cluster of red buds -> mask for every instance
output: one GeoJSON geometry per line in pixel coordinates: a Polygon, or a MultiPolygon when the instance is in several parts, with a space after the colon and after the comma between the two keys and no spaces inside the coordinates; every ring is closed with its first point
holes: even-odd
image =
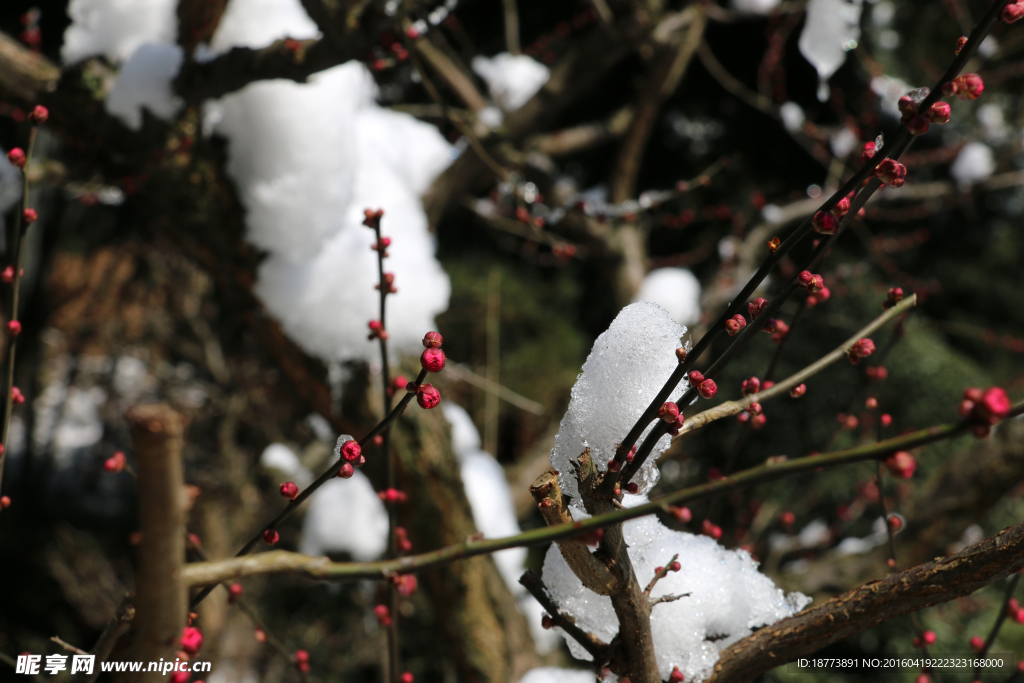
{"type": "Polygon", "coordinates": [[[898,102],[898,107],[902,114],[902,122],[907,125],[909,132],[914,135],[921,135],[928,131],[931,123],[944,124],[950,120],[951,109],[949,104],[941,101],[933,103],[926,111],[919,111],[919,106],[930,93],[929,88],[922,88],[910,92],[900,98],[898,102]]]}
{"type": "Polygon", "coordinates": [[[876,349],[874,342],[869,338],[862,338],[853,344],[847,351],[847,356],[851,364],[857,364],[863,359],[874,353],[876,349]]]}
{"type": "Polygon", "coordinates": [[[717,392],[717,386],[713,379],[705,379],[704,375],[698,371],[690,371],[688,378],[690,386],[696,387],[703,398],[708,399],[713,398],[717,392]]]}
{"type": "Polygon", "coordinates": [[[1005,23],[1010,24],[1014,23],[1024,17],[1024,0],[1018,0],[1018,1],[1010,3],[1004,6],[1001,12],[1001,18],[1005,23]]]}
{"type": "Polygon", "coordinates": [[[954,95],[963,100],[974,100],[981,96],[984,91],[984,83],[980,75],[973,73],[961,75],[952,81],[947,82],[942,85],[942,91],[946,96],[954,95]]]}
{"type": "MultiPolygon", "coordinates": [[[[822,211],[815,213],[812,219],[812,226],[815,231],[821,234],[830,235],[834,234],[839,227],[839,223],[844,216],[849,212],[851,200],[855,197],[855,192],[851,191],[848,195],[844,197],[828,212],[822,211]]],[[[873,156],[874,143],[870,143],[872,151],[871,156],[873,156]]]]}
{"type": "Polygon", "coordinates": [[[380,250],[381,256],[385,258],[389,256],[386,250],[391,244],[391,239],[387,237],[379,237],[379,241],[371,245],[371,250],[375,251],[380,250]]]}
{"type": "Polygon", "coordinates": [[[407,502],[409,496],[403,491],[393,488],[389,488],[382,491],[378,492],[378,496],[381,501],[388,503],[396,503],[403,504],[407,502]]]}
{"type": "Polygon", "coordinates": [[[999,387],[992,387],[985,390],[973,387],[964,391],[962,400],[958,411],[961,416],[973,422],[973,433],[979,438],[985,438],[990,432],[992,426],[1003,420],[1009,415],[1012,405],[1006,391],[999,387]]]}
{"type": "Polygon", "coordinates": [[[934,645],[937,640],[936,634],[931,629],[923,632],[920,636],[916,636],[912,641],[913,647],[918,648],[934,645]]]}
{"type": "Polygon", "coordinates": [[[741,386],[741,394],[745,396],[758,393],[761,389],[761,381],[756,377],[750,377],[750,378],[742,381],[741,386]]]}
{"type": "Polygon", "coordinates": [[[338,477],[345,479],[351,478],[354,474],[354,468],[363,466],[366,461],[359,443],[351,437],[347,435],[342,435],[338,440],[334,450],[336,456],[345,461],[341,466],[337,474],[338,477]]]}
{"type": "MultiPolygon", "coordinates": [[[[685,418],[682,412],[676,403],[672,402],[665,402],[659,410],[658,417],[664,421],[669,425],[669,432],[674,436],[678,435],[683,425],[685,418]]],[[[632,456],[635,451],[631,450],[628,460],[632,460],[632,456]]]]}
{"type": "MultiPolygon", "coordinates": [[[[426,333],[422,341],[425,350],[421,355],[420,361],[423,368],[429,372],[438,372],[444,368],[446,361],[445,353],[440,348],[443,342],[443,338],[437,331],[431,331],[426,333]]],[[[416,394],[417,403],[424,409],[431,409],[440,404],[440,393],[434,386],[428,383],[418,385],[414,382],[406,382],[405,387],[407,392],[416,394]]]]}
{"type": "Polygon", "coordinates": [[[902,288],[898,287],[888,289],[887,298],[882,305],[883,309],[888,309],[899,303],[904,298],[904,292],[902,288]]]}
{"type": "Polygon", "coordinates": [[[278,543],[280,539],[280,535],[279,532],[273,529],[266,529],[263,533],[263,538],[265,543],[269,545],[274,545],[278,543]]]}
{"type": "Polygon", "coordinates": [[[370,331],[368,336],[368,340],[379,339],[383,341],[388,339],[388,332],[384,329],[383,324],[380,320],[375,319],[368,322],[368,327],[370,331]]]}
{"type": "Polygon", "coordinates": [[[1008,601],[1006,609],[1007,615],[1019,624],[1024,624],[1024,608],[1022,608],[1019,602],[1016,598],[1012,598],[1008,601]]]}
{"type": "Polygon", "coordinates": [[[389,608],[383,604],[379,604],[374,607],[374,612],[379,624],[383,627],[386,628],[390,627],[392,623],[392,619],[389,608]]]}
{"type": "Polygon", "coordinates": [[[393,273],[386,273],[383,274],[383,282],[376,285],[373,287],[379,291],[383,284],[386,288],[387,293],[394,294],[398,292],[397,288],[393,285],[395,277],[393,273]]]}
{"type": "Polygon", "coordinates": [[[897,451],[884,460],[884,464],[887,468],[894,476],[899,478],[908,479],[912,477],[917,467],[917,462],[913,455],[906,451],[897,451]]]}
{"type": "Polygon", "coordinates": [[[797,281],[800,286],[805,288],[810,293],[805,302],[807,306],[812,307],[829,299],[831,294],[829,289],[825,287],[823,277],[819,274],[812,274],[810,271],[804,270],[797,275],[797,281]]]}
{"type": "Polygon", "coordinates": [[[180,645],[183,652],[190,656],[196,655],[201,648],[203,644],[204,637],[200,630],[192,626],[187,626],[183,629],[180,641],[180,645]]]}
{"type": "Polygon", "coordinates": [[[681,570],[681,564],[677,561],[673,561],[667,568],[662,566],[655,567],[655,573],[656,575],[661,573],[667,569],[667,571],[677,572],[681,570]]]}
{"type": "Polygon", "coordinates": [[[123,471],[126,465],[126,458],[124,453],[120,451],[117,451],[104,461],[103,466],[104,470],[109,473],[117,473],[123,471]]]}
{"type": "MultiPolygon", "coordinates": [[[[759,316],[769,304],[768,300],[762,297],[759,297],[748,304],[748,311],[753,321],[759,316]]],[[[773,333],[777,331],[778,327],[778,322],[773,318],[769,318],[761,330],[768,333],[773,333]]]]}
{"type": "Polygon", "coordinates": [[[395,544],[399,551],[404,552],[410,552],[412,549],[412,544],[408,536],[408,533],[404,526],[396,526],[394,532],[395,544]]]}
{"type": "Polygon", "coordinates": [[[367,208],[364,212],[364,216],[363,225],[375,230],[379,229],[380,225],[380,221],[384,214],[383,209],[378,209],[375,211],[367,208]]]}
{"type": "Polygon", "coordinates": [[[409,597],[413,595],[418,587],[418,581],[415,575],[408,574],[403,575],[393,575],[390,580],[399,594],[404,597],[409,597]]]}
{"type": "Polygon", "coordinates": [[[737,314],[725,322],[725,327],[726,331],[729,336],[734,336],[740,332],[744,327],[745,329],[747,323],[745,317],[741,314],[737,314]]]}
{"type": "Polygon", "coordinates": [[[873,175],[879,179],[890,188],[899,188],[904,184],[907,172],[906,166],[893,159],[888,158],[880,162],[873,172],[873,175]]]}
{"type": "Polygon", "coordinates": [[[702,528],[701,530],[702,534],[717,540],[721,538],[723,533],[721,527],[712,523],[709,519],[704,519],[702,523],[702,528]]]}
{"type": "Polygon", "coordinates": [[[295,652],[294,657],[294,661],[297,669],[303,673],[308,673],[310,669],[310,656],[307,650],[300,649],[295,652]]]}

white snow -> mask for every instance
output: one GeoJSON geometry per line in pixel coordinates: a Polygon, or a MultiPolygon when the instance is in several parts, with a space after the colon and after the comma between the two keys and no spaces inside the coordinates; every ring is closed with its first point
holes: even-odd
{"type": "Polygon", "coordinates": [[[830,137],[830,147],[834,155],[840,159],[844,159],[860,146],[860,140],[856,133],[850,128],[845,126],[830,137]]]}
{"type": "Polygon", "coordinates": [[[899,99],[913,89],[909,84],[901,79],[883,75],[872,78],[871,83],[871,88],[880,98],[880,107],[881,111],[897,118],[902,116],[898,106],[899,99]]]}
{"type": "MultiPolygon", "coordinates": [[[[702,681],[709,675],[721,651],[751,633],[753,628],[769,624],[796,613],[811,601],[799,593],[786,595],[757,569],[757,565],[746,551],[725,549],[710,538],[667,529],[654,517],[646,517],[625,523],[624,535],[638,580],[643,586],[652,578],[656,567],[664,565],[677,553],[682,566],[681,572],[671,572],[654,587],[652,597],[674,594],[691,593],[689,597],[655,606],[651,618],[654,646],[661,677],[667,679],[673,667],[678,666],[688,681],[702,681]]],[[[598,595],[583,587],[566,563],[555,544],[548,550],[543,569],[543,578],[555,603],[576,620],[577,625],[609,643],[619,629],[610,598],[598,595]]],[[[565,635],[570,650],[577,659],[590,660],[590,654],[565,635]]]]}
{"type": "Polygon", "coordinates": [[[319,32],[316,25],[304,10],[299,0],[230,0],[221,19],[210,46],[214,52],[222,52],[234,47],[263,48],[282,38],[306,39],[317,37],[319,32]]]}
{"type": "Polygon", "coordinates": [[[443,415],[451,426],[451,434],[452,448],[455,455],[461,462],[466,454],[481,449],[481,440],[478,430],[466,410],[452,401],[442,401],[441,406],[443,415]]]}
{"type": "Polygon", "coordinates": [[[386,509],[366,476],[358,468],[350,479],[335,478],[327,482],[313,493],[308,502],[308,506],[302,529],[302,535],[299,551],[306,554],[318,556],[331,552],[348,552],[354,561],[370,561],[379,558],[386,549],[389,523],[386,509]]]}
{"type": "Polygon", "coordinates": [[[22,192],[21,181],[21,172],[10,163],[7,158],[7,151],[0,147],[0,226],[4,225],[2,216],[19,202],[22,192]]]}
{"type": "Polygon", "coordinates": [[[807,17],[798,44],[801,53],[815,68],[819,76],[818,100],[823,101],[828,100],[829,92],[827,81],[845,62],[848,51],[854,48],[860,35],[859,24],[861,9],[861,0],[810,0],[807,6],[807,17]]]}
{"type": "Polygon", "coordinates": [[[732,6],[735,11],[748,14],[763,15],[770,14],[773,9],[778,6],[780,0],[732,0],[732,6]]]}
{"type": "Polygon", "coordinates": [[[982,181],[988,178],[994,173],[996,166],[993,152],[991,148],[982,142],[968,142],[960,151],[950,168],[950,174],[959,186],[965,186],[982,181]]]}
{"type": "Polygon", "coordinates": [[[383,208],[382,234],[393,239],[385,269],[395,274],[398,294],[389,298],[386,325],[390,335],[389,349],[396,354],[415,352],[424,332],[434,327],[434,316],[448,308],[449,282],[433,255],[434,244],[419,197],[433,179],[450,161],[449,146],[434,127],[375,105],[376,88],[366,68],[355,61],[317,74],[306,85],[285,81],[258,82],[228,96],[211,108],[215,129],[230,141],[227,170],[236,182],[248,214],[248,239],[271,255],[261,264],[256,291],[271,313],[281,321],[287,333],[308,352],[328,360],[378,360],[378,345],[367,339],[366,323],[378,316],[376,253],[370,249],[374,232],[361,224],[365,208],[383,208]]]}
{"type": "Polygon", "coordinates": [[[184,57],[182,49],[178,45],[145,43],[137,48],[121,68],[105,102],[107,111],[119,117],[132,129],[139,130],[142,124],[142,107],[146,108],[153,114],[164,119],[171,119],[181,107],[181,100],[173,92],[172,81],[179,71],[184,57]]]}
{"type": "Polygon", "coordinates": [[[657,304],[666,310],[671,318],[682,325],[692,325],[698,323],[701,312],[700,303],[701,289],[700,282],[690,270],[683,268],[667,267],[650,271],[646,276],[634,301],[649,301],[657,304]]]}
{"type": "Polygon", "coordinates": [[[507,111],[517,110],[531,98],[547,83],[550,73],[548,68],[526,55],[513,55],[509,53],[501,53],[489,58],[480,56],[473,58],[472,68],[487,84],[492,99],[503,109],[507,111]]]}
{"type": "Polygon", "coordinates": [[[72,23],[65,31],[61,54],[63,61],[69,64],[97,55],[103,55],[113,62],[125,61],[143,43],[174,43],[177,31],[176,0],[70,0],[67,11],[72,23]]]}
{"type": "Polygon", "coordinates": [[[577,669],[572,669],[553,667],[542,667],[528,671],[519,681],[519,683],[594,683],[595,677],[592,671],[577,669]]]}
{"type": "Polygon", "coordinates": [[[784,126],[788,132],[793,133],[797,132],[801,130],[806,118],[802,107],[794,101],[787,101],[780,106],[779,113],[784,126]]]}
{"type": "MultiPolygon", "coordinates": [[[[561,424],[550,458],[551,464],[560,474],[560,482],[563,492],[571,497],[574,506],[582,506],[570,460],[575,460],[588,445],[598,470],[604,471],[616,448],[678,364],[674,351],[681,346],[687,328],[672,320],[666,310],[654,303],[642,301],[623,308],[607,330],[598,337],[572,390],[570,404],[561,424]]],[[[650,456],[632,481],[637,483],[641,494],[646,493],[658,480],[658,471],[655,464],[659,455],[670,446],[670,437],[666,435],[659,440],[650,456]]],[[[638,443],[654,427],[648,426],[638,443]]]]}
{"type": "Polygon", "coordinates": [[[260,457],[260,465],[267,469],[276,471],[285,477],[278,484],[284,483],[290,481],[296,483],[302,490],[314,480],[313,474],[305,467],[301,463],[299,458],[292,449],[282,443],[272,443],[265,448],[260,457]]]}

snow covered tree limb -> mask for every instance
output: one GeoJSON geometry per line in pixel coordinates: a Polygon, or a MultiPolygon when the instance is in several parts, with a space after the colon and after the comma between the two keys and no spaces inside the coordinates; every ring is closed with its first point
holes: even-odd
{"type": "Polygon", "coordinates": [[[890,619],[969,594],[1024,568],[1024,524],[1007,529],[960,552],[863,585],[759,630],[725,650],[721,655],[708,683],[748,681],[772,669],[890,619]]]}
{"type": "Polygon", "coordinates": [[[785,394],[806,380],[847,355],[850,348],[859,340],[870,335],[917,304],[916,295],[911,295],[889,309],[834,350],[817,361],[771,387],[736,401],[727,401],[688,418],[680,430],[680,435],[696,430],[716,420],[737,414],[745,410],[754,402],[763,402],[785,394]]]}
{"type": "Polygon", "coordinates": [[[579,628],[572,617],[559,611],[555,604],[548,595],[541,579],[534,572],[527,570],[520,579],[520,582],[548,613],[554,625],[562,629],[588,651],[593,657],[595,662],[602,663],[606,662],[609,654],[608,645],[604,643],[594,635],[579,628]]]}
{"type": "MultiPolygon", "coordinates": [[[[146,661],[173,659],[186,618],[188,602],[186,584],[182,581],[181,572],[185,557],[185,530],[186,507],[183,468],[181,457],[186,419],[166,404],[154,404],[130,408],[125,417],[131,428],[138,467],[139,526],[141,537],[138,549],[138,567],[136,575],[135,622],[137,630],[134,658],[146,661]]],[[[162,681],[164,676],[159,672],[143,674],[139,680],[162,681]]]]}
{"type": "MultiPolygon", "coordinates": [[[[210,585],[236,577],[291,573],[322,580],[345,580],[386,577],[395,574],[414,573],[443,566],[455,561],[514,547],[537,545],[566,538],[659,512],[667,511],[670,505],[683,505],[728,493],[735,490],[825,468],[879,459],[899,450],[908,450],[967,433],[973,424],[968,419],[921,429],[871,444],[797,459],[774,458],[766,463],[718,480],[683,489],[631,508],[615,510],[580,521],[531,530],[515,536],[495,539],[470,539],[432,551],[393,560],[361,563],[334,563],[327,558],[280,551],[274,551],[226,560],[189,564],[183,570],[183,578],[189,586],[210,585]]],[[[1024,401],[1011,408],[1008,419],[1024,413],[1024,401]]]]}

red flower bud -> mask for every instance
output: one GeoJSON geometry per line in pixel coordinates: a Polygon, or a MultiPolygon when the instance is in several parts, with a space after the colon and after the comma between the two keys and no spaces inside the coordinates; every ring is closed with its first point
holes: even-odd
{"type": "Polygon", "coordinates": [[[31,208],[25,208],[22,214],[23,221],[26,226],[32,224],[38,219],[38,215],[35,209],[31,208]]]}
{"type": "Polygon", "coordinates": [[[554,621],[550,616],[545,614],[542,618],[541,624],[543,629],[548,630],[554,627],[554,621]]]}
{"type": "Polygon", "coordinates": [[[669,678],[669,683],[684,683],[684,675],[680,671],[678,667],[673,667],[672,671],[669,678]]]}
{"type": "Polygon", "coordinates": [[[907,123],[907,128],[910,133],[914,135],[921,135],[927,132],[930,126],[930,119],[927,115],[920,115],[913,116],[907,123]]]}
{"type": "Polygon", "coordinates": [[[862,359],[867,357],[874,353],[876,349],[872,340],[868,338],[862,338],[853,344],[847,353],[849,359],[852,364],[858,364],[862,359]]]}
{"type": "Polygon", "coordinates": [[[283,497],[294,501],[299,495],[299,488],[294,482],[286,482],[280,485],[280,492],[283,497]]]}
{"type": "Polygon", "coordinates": [[[889,427],[892,423],[892,416],[888,413],[880,415],[880,424],[884,427],[889,427]]]}
{"type": "MultiPolygon", "coordinates": [[[[406,671],[401,674],[399,678],[399,683],[414,683],[414,677],[411,672],[406,671]]],[[[409,578],[415,578],[414,576],[409,578]]]]}
{"type": "Polygon", "coordinates": [[[955,81],[957,89],[956,94],[961,100],[973,100],[979,98],[984,91],[984,83],[981,77],[975,73],[970,73],[958,77],[955,81]]]}
{"type": "Polygon", "coordinates": [[[425,335],[422,341],[424,348],[441,348],[443,341],[443,337],[437,331],[428,331],[425,335]]]}
{"type": "Polygon", "coordinates": [[[741,394],[744,396],[757,393],[761,390],[761,381],[756,377],[752,377],[741,382],[741,394]]]}
{"type": "Polygon", "coordinates": [[[759,297],[748,304],[748,311],[752,320],[757,318],[768,305],[769,302],[764,297],[759,297]]]}
{"type": "Polygon", "coordinates": [[[985,641],[979,636],[976,635],[971,638],[969,643],[971,648],[976,651],[980,652],[984,649],[985,645],[985,641]]]}
{"type": "Polygon", "coordinates": [[[11,400],[15,405],[19,405],[24,404],[26,399],[18,387],[15,386],[11,388],[11,400]]]}
{"type": "Polygon", "coordinates": [[[915,459],[908,451],[898,451],[885,459],[884,464],[894,476],[901,478],[908,479],[912,477],[916,469],[917,464],[915,459]]]}
{"type": "Polygon", "coordinates": [[[379,624],[386,628],[391,626],[392,621],[389,608],[386,605],[381,604],[374,606],[374,612],[379,624]]]}
{"type": "Polygon", "coordinates": [[[704,375],[699,371],[694,370],[689,373],[688,381],[691,386],[697,386],[705,380],[704,375]]]}
{"type": "Polygon", "coordinates": [[[843,197],[831,211],[832,215],[839,219],[846,215],[849,211],[850,205],[850,201],[847,197],[843,197]]]}
{"type": "Polygon", "coordinates": [[[804,270],[797,275],[797,282],[801,287],[808,288],[812,286],[814,282],[814,275],[810,271],[804,270]]]}
{"type": "Polygon", "coordinates": [[[814,231],[821,234],[830,235],[835,233],[838,227],[838,223],[832,214],[819,211],[813,216],[812,223],[814,231]]]}
{"type": "Polygon", "coordinates": [[[658,411],[658,417],[670,424],[676,422],[679,416],[679,409],[676,403],[670,402],[665,402],[658,411]]]}
{"type": "Polygon", "coordinates": [[[308,663],[310,659],[308,651],[304,650],[297,650],[294,655],[295,662],[300,663],[308,663]]]}
{"type": "Polygon", "coordinates": [[[377,209],[376,211],[369,209],[364,209],[364,218],[363,225],[375,229],[379,228],[380,220],[384,214],[383,209],[377,209]]]}
{"type": "Polygon", "coordinates": [[[40,125],[48,119],[48,112],[47,108],[41,105],[36,105],[33,109],[29,116],[30,121],[35,125],[40,125]]]}
{"type": "Polygon", "coordinates": [[[861,156],[862,163],[866,163],[872,159],[876,153],[876,144],[872,141],[864,143],[864,145],[861,156]]]}
{"type": "Polygon", "coordinates": [[[961,36],[958,40],[955,50],[955,54],[959,54],[968,41],[968,36],[961,36]]]}
{"type": "Polygon", "coordinates": [[[762,405],[758,402],[753,402],[747,407],[747,411],[752,415],[761,415],[763,411],[762,405]]]}
{"type": "Polygon", "coordinates": [[[397,548],[403,552],[408,552],[412,550],[412,544],[408,537],[408,532],[403,526],[396,526],[394,534],[397,548]]]}
{"type": "Polygon", "coordinates": [[[18,336],[21,332],[22,328],[21,323],[17,320],[12,320],[7,323],[7,327],[9,332],[12,337],[18,336]]]}
{"type": "Polygon", "coordinates": [[[112,456],[105,460],[103,466],[105,471],[109,473],[116,473],[124,470],[126,463],[126,459],[124,453],[120,451],[116,451],[112,456]]]}
{"type": "Polygon", "coordinates": [[[699,386],[699,391],[702,397],[706,399],[713,398],[717,392],[717,386],[714,380],[710,379],[705,379],[699,386]]]}
{"type": "Polygon", "coordinates": [[[351,463],[345,462],[339,469],[337,476],[343,479],[347,479],[351,478],[354,474],[354,467],[351,463]]]}
{"type": "Polygon", "coordinates": [[[445,367],[446,359],[444,351],[439,348],[435,348],[431,347],[424,350],[421,355],[420,359],[421,367],[429,372],[439,372],[445,367]]]}
{"type": "Polygon", "coordinates": [[[903,526],[903,519],[899,515],[895,514],[890,514],[887,518],[887,523],[890,529],[893,533],[897,532],[901,530],[903,526]]]}
{"type": "Polygon", "coordinates": [[[892,159],[886,158],[874,169],[874,175],[882,180],[885,184],[891,188],[899,188],[904,184],[907,171],[906,167],[902,164],[892,159]]]}
{"type": "Polygon", "coordinates": [[[181,649],[189,655],[194,656],[201,649],[203,642],[203,634],[196,628],[191,626],[187,626],[182,630],[181,641],[181,649]]]}
{"type": "Polygon", "coordinates": [[[720,539],[722,535],[722,529],[718,526],[714,524],[706,518],[702,523],[702,533],[716,540],[720,539]]]}
{"type": "Polygon", "coordinates": [[[228,589],[229,595],[228,600],[229,604],[235,604],[242,594],[244,590],[242,585],[237,583],[231,583],[228,589]]]}
{"type": "Polygon", "coordinates": [[[348,462],[354,462],[358,460],[361,455],[361,447],[359,443],[353,439],[350,439],[342,444],[339,450],[339,456],[348,462]]]}
{"type": "Polygon", "coordinates": [[[431,409],[439,405],[441,399],[439,391],[430,384],[422,384],[417,391],[417,402],[423,409],[431,409]]]}
{"type": "Polygon", "coordinates": [[[898,104],[898,108],[901,113],[905,114],[909,112],[910,114],[916,113],[918,105],[917,101],[909,94],[899,97],[898,104]]]}
{"type": "Polygon", "coordinates": [[[409,597],[413,595],[418,587],[418,582],[415,575],[407,574],[395,577],[393,581],[397,591],[402,597],[409,597]]]}
{"type": "Polygon", "coordinates": [[[686,349],[682,347],[675,349],[675,354],[679,363],[683,363],[686,359],[687,353],[686,349]]]}
{"type": "Polygon", "coordinates": [[[14,271],[13,266],[7,266],[0,274],[0,280],[6,283],[11,283],[14,279],[14,271]]]}
{"type": "Polygon", "coordinates": [[[802,383],[790,390],[790,396],[794,398],[798,398],[802,396],[806,393],[806,385],[802,383]]]}
{"type": "Polygon", "coordinates": [[[273,545],[277,544],[280,538],[279,534],[276,530],[268,529],[263,532],[263,538],[265,542],[269,545],[273,545]]]}
{"type": "Polygon", "coordinates": [[[1016,2],[1004,6],[1000,16],[1003,21],[1008,24],[1014,23],[1023,17],[1024,17],[1024,3],[1016,2]]]}
{"type": "Polygon", "coordinates": [[[927,113],[928,118],[932,123],[943,124],[947,123],[950,119],[951,113],[951,107],[947,102],[940,101],[932,104],[927,113]]]}
{"type": "Polygon", "coordinates": [[[21,148],[12,148],[7,155],[9,162],[17,168],[24,168],[26,164],[27,160],[25,153],[21,148]]]}
{"type": "Polygon", "coordinates": [[[628,493],[635,495],[639,492],[639,485],[633,482],[629,482],[626,486],[626,489],[628,493]]]}
{"type": "Polygon", "coordinates": [[[780,514],[779,519],[781,524],[788,527],[794,524],[796,519],[795,514],[790,511],[785,511],[780,514]]]}
{"type": "Polygon", "coordinates": [[[1004,389],[998,387],[994,387],[984,391],[979,400],[975,402],[973,413],[976,418],[981,422],[993,425],[1006,418],[1012,406],[1010,401],[1004,389]]]}
{"type": "Polygon", "coordinates": [[[613,458],[608,461],[608,470],[612,472],[619,472],[621,469],[621,462],[613,458]]]}
{"type": "Polygon", "coordinates": [[[675,518],[680,523],[684,524],[690,522],[692,519],[692,511],[687,507],[670,506],[669,511],[675,518]]]}
{"type": "Polygon", "coordinates": [[[922,633],[922,640],[925,644],[930,645],[935,644],[937,639],[936,635],[933,631],[929,630],[922,633]]]}
{"type": "Polygon", "coordinates": [[[736,314],[725,323],[726,332],[730,336],[734,336],[740,332],[746,325],[746,319],[740,314],[736,314]]]}

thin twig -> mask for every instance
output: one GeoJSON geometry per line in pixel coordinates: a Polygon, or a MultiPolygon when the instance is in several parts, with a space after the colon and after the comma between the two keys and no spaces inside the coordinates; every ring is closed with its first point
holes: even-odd
{"type": "MultiPolygon", "coordinates": [[[[995,622],[980,651],[976,656],[976,661],[981,662],[985,659],[987,654],[992,646],[1008,614],[1008,605],[1013,596],[1020,581],[1021,577],[1021,573],[1016,573],[1010,580],[1007,586],[1001,606],[995,622]]],[[[980,680],[981,674],[981,668],[979,663],[974,670],[973,680],[980,680]]]]}
{"type": "Polygon", "coordinates": [[[654,587],[670,570],[671,565],[678,559],[678,554],[675,554],[665,566],[660,568],[643,591],[644,595],[649,596],[654,587]]]}
{"type": "Polygon", "coordinates": [[[57,636],[52,636],[50,640],[66,650],[79,655],[88,655],[91,654],[63,640],[57,636]]]}
{"type": "Polygon", "coordinates": [[[673,602],[685,597],[689,597],[692,593],[685,593],[681,594],[671,594],[652,599],[651,603],[652,607],[659,604],[673,602]]]}
{"type": "Polygon", "coordinates": [[[541,605],[549,615],[553,623],[564,631],[589,652],[597,663],[603,663],[608,655],[608,646],[592,634],[580,628],[572,617],[559,611],[558,607],[549,596],[541,579],[529,569],[522,576],[519,581],[527,590],[541,605]]]}

